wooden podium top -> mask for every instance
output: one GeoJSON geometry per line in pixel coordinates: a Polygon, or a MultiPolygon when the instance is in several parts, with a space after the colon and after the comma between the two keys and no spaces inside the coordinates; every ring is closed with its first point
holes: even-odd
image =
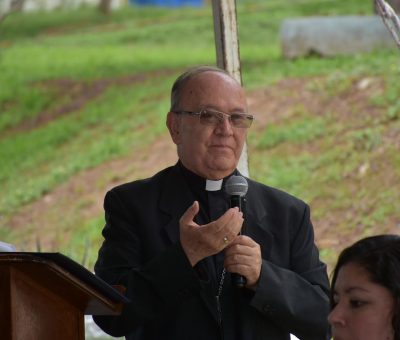
{"type": "Polygon", "coordinates": [[[0,271],[5,268],[16,273],[20,277],[24,277],[28,280],[34,282],[36,286],[44,289],[65,300],[87,315],[115,315],[121,312],[123,304],[130,301],[116,289],[105,282],[88,270],[71,259],[59,253],[8,252],[0,253],[0,271]]]}

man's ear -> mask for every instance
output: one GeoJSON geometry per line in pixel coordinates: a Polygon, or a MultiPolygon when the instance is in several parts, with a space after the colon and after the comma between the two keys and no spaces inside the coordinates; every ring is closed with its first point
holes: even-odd
{"type": "Polygon", "coordinates": [[[181,128],[180,120],[180,116],[172,112],[168,112],[166,122],[166,124],[170,133],[171,137],[173,141],[176,145],[179,145],[181,141],[180,126],[181,128]]]}

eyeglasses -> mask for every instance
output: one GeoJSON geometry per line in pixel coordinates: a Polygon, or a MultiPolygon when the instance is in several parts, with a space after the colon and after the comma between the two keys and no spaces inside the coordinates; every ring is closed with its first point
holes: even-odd
{"type": "Polygon", "coordinates": [[[201,124],[206,125],[210,125],[215,126],[223,122],[225,117],[229,120],[233,127],[242,128],[248,128],[251,126],[254,119],[253,115],[242,113],[238,113],[226,114],[226,113],[211,109],[203,109],[199,112],[185,111],[174,111],[174,113],[179,114],[185,114],[194,116],[198,116],[201,124]]]}

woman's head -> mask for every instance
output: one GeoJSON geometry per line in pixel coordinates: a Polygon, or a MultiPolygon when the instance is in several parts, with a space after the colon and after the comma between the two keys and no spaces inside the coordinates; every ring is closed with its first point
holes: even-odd
{"type": "Polygon", "coordinates": [[[380,340],[400,340],[400,236],[394,235],[382,235],[365,238],[342,251],[340,255],[332,277],[331,304],[332,310],[329,317],[333,335],[335,340],[355,340],[359,339],[380,340]]]}

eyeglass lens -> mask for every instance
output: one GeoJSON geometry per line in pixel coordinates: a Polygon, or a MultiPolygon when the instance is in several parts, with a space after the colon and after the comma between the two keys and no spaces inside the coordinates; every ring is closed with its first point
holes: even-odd
{"type": "Polygon", "coordinates": [[[244,114],[234,113],[229,115],[222,112],[211,110],[202,110],[200,113],[200,119],[201,123],[208,125],[215,125],[219,124],[223,121],[225,116],[229,119],[231,123],[234,127],[247,128],[251,126],[253,120],[252,116],[244,114]]]}

